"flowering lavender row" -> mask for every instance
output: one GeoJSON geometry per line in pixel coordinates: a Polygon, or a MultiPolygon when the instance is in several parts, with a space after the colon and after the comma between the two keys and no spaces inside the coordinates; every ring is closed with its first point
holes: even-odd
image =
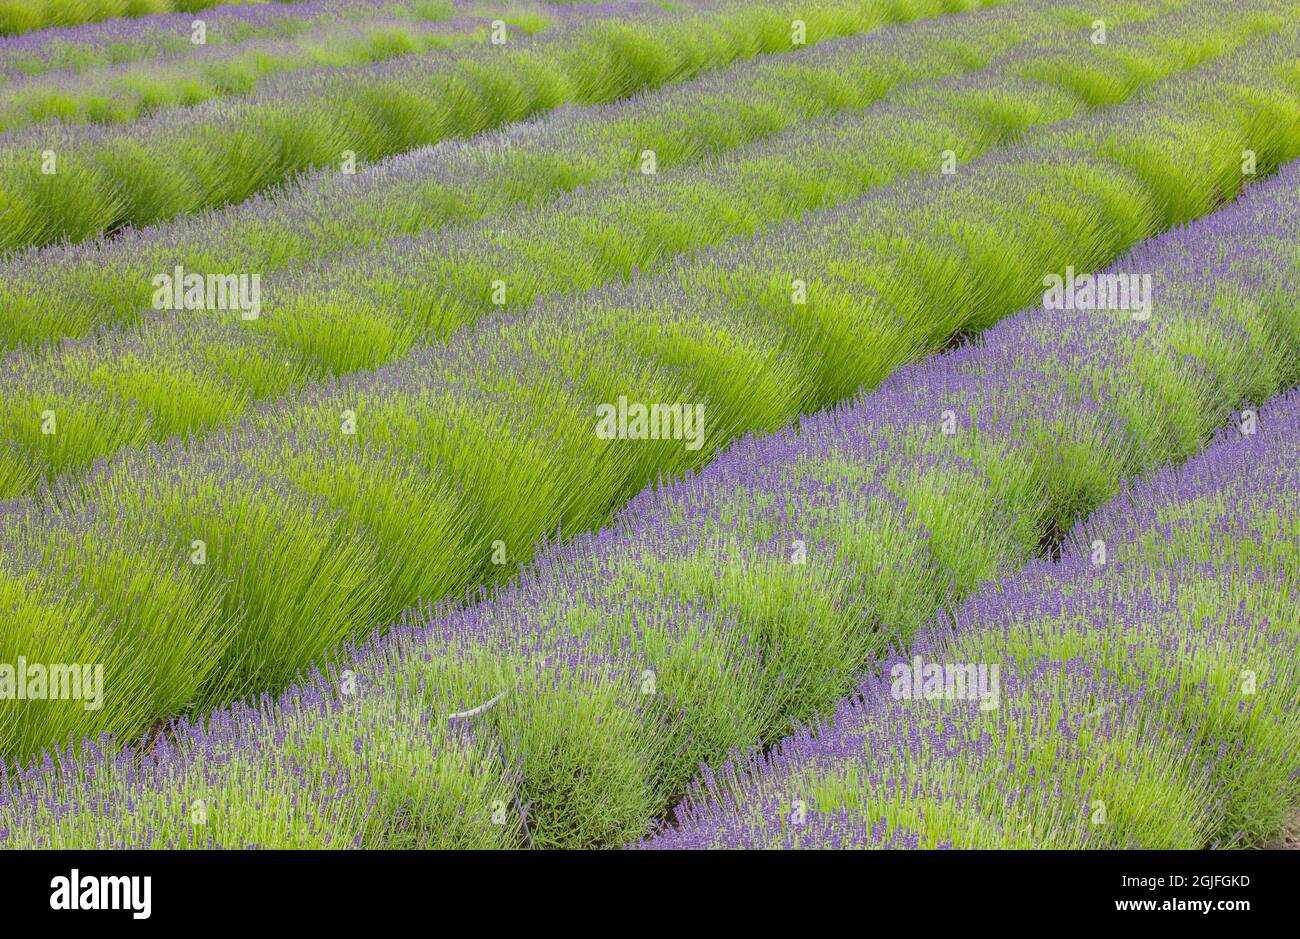
{"type": "MultiPolygon", "coordinates": [[[[288,103],[298,97],[308,104],[313,97],[350,86],[356,89],[376,81],[400,80],[416,88],[443,72],[449,63],[436,58],[364,63],[338,69],[318,68],[281,76],[267,82],[238,107],[219,100],[209,101],[179,114],[166,112],[127,128],[99,127],[34,127],[0,136],[0,149],[26,151],[38,146],[67,150],[76,145],[100,145],[128,133],[134,138],[146,138],[150,134],[178,136],[198,132],[231,131],[228,124],[212,126],[211,121],[223,121],[245,117],[252,108],[279,100],[288,103]]],[[[517,42],[489,52],[518,54],[531,47],[544,54],[558,54],[584,25],[581,18],[573,20],[570,29],[560,30],[533,43],[517,42]]],[[[627,18],[628,24],[672,20],[673,16],[660,9],[652,9],[627,18]]],[[[682,15],[715,12],[725,7],[725,3],[691,4],[682,15]]],[[[463,50],[452,61],[477,62],[483,58],[484,50],[463,50]]],[[[737,0],[735,8],[744,7],[746,0],[737,0]]],[[[445,87],[444,92],[454,93],[457,89],[445,87]]],[[[492,57],[487,62],[502,65],[492,57]]]]}
{"type": "MultiPolygon", "coordinates": [[[[1081,657],[1121,675],[1126,683],[1156,688],[1175,699],[1183,735],[1215,761],[1219,805],[1211,840],[1224,844],[1259,844],[1274,838],[1300,800],[1300,556],[1296,504],[1300,450],[1300,393],[1294,392],[1258,410],[1246,407],[1211,449],[1186,464],[1138,481],[1072,532],[1060,563],[1037,565],[1004,589],[984,591],[963,608],[952,627],[961,638],[958,648],[1023,658],[1025,646],[1081,657]],[[1029,636],[1022,635],[1025,621],[1034,624],[1029,636]]],[[[1292,355],[1298,306],[1290,299],[1292,355]]]]}
{"type": "MultiPolygon", "coordinates": [[[[8,451],[0,461],[0,494],[17,494],[45,475],[79,468],[119,447],[194,432],[235,417],[252,402],[319,376],[398,358],[429,331],[440,337],[496,309],[491,283],[508,285],[507,307],[522,308],[537,296],[577,293],[646,269],[728,237],[745,237],[788,216],[851,198],[906,171],[934,167],[936,139],[966,160],[1005,141],[1009,109],[987,116],[988,101],[1016,99],[1017,120],[1033,136],[1036,124],[1086,110],[1086,103],[1049,81],[1040,86],[1016,75],[1041,71],[1045,63],[1088,63],[1093,52],[1061,56],[1049,45],[1023,49],[974,76],[910,86],[861,116],[807,122],[714,164],[637,187],[615,186],[584,190],[511,221],[469,227],[454,238],[385,243],[381,250],[345,256],[259,285],[257,320],[230,329],[190,310],[134,331],[61,346],[45,356],[10,355],[0,379],[9,411],[0,438],[8,451]],[[68,416],[74,429],[65,448],[44,446],[35,416],[51,410],[68,416]],[[818,181],[793,194],[787,182],[798,173],[818,181]],[[610,231],[623,232],[618,242],[591,250],[610,231]],[[679,233],[674,243],[664,242],[663,231],[679,233]],[[143,369],[155,376],[150,383],[138,379],[143,369]]],[[[1195,47],[1218,28],[1215,12],[1238,19],[1241,10],[1191,7],[1186,15],[1203,33],[1162,25],[1195,47]]],[[[1145,27],[1112,47],[1122,57],[1150,41],[1145,27]]],[[[1145,72],[1158,76],[1182,60],[1178,45],[1165,58],[1149,61],[1145,72]]],[[[863,377],[853,372],[835,397],[853,392],[863,377]]],[[[1068,50],[1078,38],[1068,32],[1053,38],[1068,50]]],[[[752,246],[742,242],[740,263],[748,267],[752,246]]],[[[1237,56],[1254,63],[1260,55],[1248,47],[1237,56]]],[[[809,269],[826,263],[810,256],[809,269]]]]}
{"type": "Polygon", "coordinates": [[[771,754],[704,774],[677,815],[680,824],[648,842],[658,848],[781,847],[1193,847],[1256,844],[1275,834],[1300,797],[1300,717],[1293,706],[1300,697],[1300,531],[1294,524],[1300,450],[1300,394],[1293,391],[1258,411],[1249,408],[1206,452],[1130,486],[1074,532],[1061,561],[1032,564],[1023,574],[979,591],[913,653],[926,663],[975,663],[1013,676],[994,715],[937,693],[925,701],[907,693],[914,657],[901,655],[861,686],[828,723],[782,741],[771,754]],[[1139,812],[1158,828],[1127,840],[1139,812]]]}
{"type": "Polygon", "coordinates": [[[866,681],[827,729],[786,739],[773,756],[737,772],[727,766],[719,775],[705,774],[694,797],[711,802],[676,808],[680,826],[662,832],[641,847],[663,850],[736,849],[927,849],[959,847],[989,849],[1189,849],[1203,847],[1211,822],[1212,778],[1164,719],[1165,700],[1130,692],[1092,674],[1086,663],[1043,661],[1026,670],[1001,674],[996,722],[970,702],[917,702],[893,694],[889,681],[866,681]],[[1107,805],[1125,812],[1124,824],[1107,824],[1107,805]],[[724,793],[733,785],[740,793],[731,802],[724,793]],[[1095,812],[1099,824],[1088,825],[1089,812],[1095,812]]]}
{"type": "MultiPolygon", "coordinates": [[[[218,8],[213,15],[229,15],[229,8],[273,2],[296,2],[296,0],[184,0],[183,4],[170,0],[81,0],[76,4],[61,3],[56,0],[26,0],[22,3],[7,2],[0,6],[0,42],[9,43],[23,40],[25,34],[33,34],[32,39],[39,44],[50,33],[58,34],[61,38],[77,37],[86,23],[126,24],[135,27],[134,18],[143,18],[139,28],[147,29],[156,20],[165,20],[178,9],[186,14],[218,8]]],[[[97,28],[93,34],[103,35],[97,28]]]]}
{"type": "MultiPolygon", "coordinates": [[[[197,701],[217,702],[254,690],[282,687],[298,668],[348,635],[387,621],[415,598],[455,595],[528,559],[538,538],[600,525],[619,501],[659,475],[695,467],[737,433],[771,428],[881,376],[961,329],[1010,313],[1032,298],[1046,271],[1102,265],[1157,222],[1156,193],[1126,165],[1057,149],[1009,151],[935,184],[912,182],[738,246],[678,264],[659,279],[590,293],[577,302],[541,306],[525,317],[500,319],[380,371],[312,387],[204,441],[129,454],[83,479],[67,478],[43,499],[11,506],[3,528],[11,585],[34,608],[18,622],[60,618],[66,602],[93,603],[93,626],[56,640],[105,647],[98,659],[124,662],[147,693],[114,699],[113,709],[86,713],[49,710],[13,744],[16,753],[85,727],[126,731],[197,701]],[[773,279],[774,270],[807,275],[804,290],[773,279]],[[987,250],[990,245],[1021,244],[1016,255],[987,250]]],[[[1239,182],[1238,143],[1206,162],[1197,156],[1203,136],[1232,141],[1253,102],[1223,94],[1242,81],[1267,77],[1286,44],[1264,44],[1258,77],[1240,61],[1219,77],[1213,69],[1177,94],[1116,114],[1110,133],[1089,118],[1092,145],[1111,148],[1134,116],[1152,128],[1174,113],[1189,142],[1166,152],[1168,178],[1144,155],[1136,168],[1190,205],[1239,182]]],[[[197,402],[219,386],[158,385],[146,371],[144,387],[197,402]]],[[[41,435],[64,447],[68,415],[42,414],[41,435]]],[[[1297,152],[1285,126],[1257,130],[1259,143],[1297,152]]],[[[1061,519],[1079,495],[1068,490],[1057,495],[1061,519]]],[[[56,636],[36,629],[32,654],[56,636]]]]}
{"type": "MultiPolygon", "coordinates": [[[[517,126],[467,142],[451,142],[359,169],[355,176],[327,171],[308,175],[290,186],[219,211],[199,213],[145,229],[126,229],[111,240],[33,250],[1,262],[0,298],[10,312],[0,337],[6,346],[82,334],[99,325],[136,320],[150,307],[153,277],[178,265],[193,271],[243,271],[266,276],[276,268],[312,257],[379,244],[396,235],[432,230],[538,203],[577,186],[602,184],[637,173],[641,151],[653,149],[658,172],[684,166],[822,114],[861,107],[908,83],[963,73],[1081,15],[1081,1],[1062,4],[1029,4],[828,41],[794,55],[743,63],[673,88],[658,89],[626,102],[583,109],[564,109],[542,121],[517,126]],[[829,101],[822,88],[831,80],[838,91],[829,101]],[[741,114],[739,121],[719,122],[718,114],[741,114]]],[[[1103,6],[1100,11],[1124,23],[1120,10],[1103,6]]]]}
{"type": "Polygon", "coordinates": [[[915,0],[887,13],[837,0],[818,0],[795,11],[733,1],[714,7],[692,7],[675,14],[657,8],[611,23],[556,27],[529,41],[494,35],[489,43],[432,57],[405,57],[372,65],[300,72],[263,81],[254,94],[236,101],[215,101],[138,120],[128,130],[96,127],[32,128],[7,135],[0,156],[5,186],[4,248],[82,239],[126,224],[142,224],[240,200],[307,169],[336,166],[351,158],[375,159],[454,137],[465,137],[568,103],[610,101],[741,58],[793,48],[811,35],[824,38],[856,32],[923,12],[925,0],[915,0]],[[143,158],[151,166],[155,183],[141,191],[138,169],[143,158]]]}
{"type": "MultiPolygon", "coordinates": [[[[195,52],[192,36],[195,17],[192,13],[171,13],[139,18],[116,18],[83,26],[59,27],[0,38],[0,81],[36,76],[54,71],[71,72],[195,52]]],[[[420,15],[418,4],[383,0],[306,0],[289,5],[269,4],[217,6],[203,12],[206,44],[215,47],[231,47],[256,39],[288,38],[321,27],[394,15],[434,22],[420,15]]],[[[464,5],[448,1],[445,6],[448,16],[458,13],[464,5]]]]}
{"type": "Polygon", "coordinates": [[[296,28],[227,45],[210,41],[206,20],[185,20],[181,49],[166,57],[156,56],[145,62],[134,61],[60,71],[40,70],[36,76],[16,78],[0,86],[0,147],[4,146],[6,133],[39,124],[122,124],[171,107],[191,107],[207,100],[247,95],[267,76],[311,68],[347,66],[487,42],[496,28],[504,42],[512,36],[530,35],[558,23],[589,22],[635,14],[642,7],[635,3],[548,9],[530,3],[512,4],[508,0],[495,9],[468,10],[455,16],[449,3],[446,16],[427,21],[409,6],[371,5],[370,16],[363,16],[364,9],[342,8],[348,13],[309,30],[293,19],[296,28]]]}
{"type": "MultiPolygon", "coordinates": [[[[232,46],[208,45],[206,31],[187,25],[187,34],[198,38],[186,53],[169,59],[100,68],[92,72],[62,72],[31,79],[18,79],[0,87],[0,147],[7,133],[40,124],[123,124],[170,107],[190,107],[213,98],[231,98],[250,93],[267,76],[308,68],[345,66],[485,42],[493,19],[465,16],[426,23],[391,17],[337,24],[283,38],[258,39],[232,46]]],[[[505,11],[503,23],[522,22],[531,32],[543,29],[551,22],[538,14],[521,21],[505,11]]]]}
{"type": "MultiPolygon", "coordinates": [[[[478,604],[409,611],[387,639],[339,653],[335,664],[279,698],[220,712],[142,754],[117,754],[112,743],[7,771],[0,819],[9,846],[317,845],[384,845],[450,833],[445,844],[557,846],[610,845],[641,836],[699,764],[775,736],[789,719],[815,720],[853,687],[859,669],[887,646],[914,638],[910,610],[947,606],[1004,568],[1030,558],[1044,535],[1116,491],[1121,478],[1190,451],[1239,406],[1243,388],[1265,395],[1300,376],[1295,311],[1300,289],[1300,164],[1207,219],[1158,238],[1105,273],[1151,276],[1157,284],[1150,320],[1134,320],[1128,311],[1036,308],[994,327],[983,341],[900,371],[876,391],[774,436],[742,440],[700,473],[640,495],[608,530],[550,550],[522,579],[478,604]],[[411,758],[402,732],[415,712],[414,744],[468,725],[476,736],[430,773],[389,790],[411,758]],[[1164,400],[1150,401],[1144,375],[1168,376],[1164,400]],[[338,798],[322,805],[323,778],[337,784],[338,798]],[[1172,429],[1151,420],[1176,414],[1172,429]]],[[[831,730],[790,740],[762,764],[734,775],[746,798],[717,807],[704,799],[727,788],[728,770],[700,786],[657,845],[802,844],[1199,845],[1221,824],[1222,764],[1181,736],[1195,704],[1099,672],[1093,660],[1009,668],[995,708],[871,695],[845,704],[831,730]]],[[[1292,465],[1300,440],[1296,396],[1259,411],[1254,449],[1278,468],[1292,465]]],[[[1294,472],[1257,473],[1243,487],[1281,487],[1255,502],[1278,513],[1294,490],[1294,472]]]]}
{"type": "MultiPolygon", "coordinates": [[[[1079,522],[1065,537],[1061,560],[1038,570],[1052,578],[1078,578],[1089,566],[1097,575],[1111,572],[1115,568],[1140,570],[1148,566],[1165,567],[1171,559],[1183,563],[1234,561],[1297,582],[1299,574],[1290,544],[1295,542],[1297,521],[1287,494],[1298,490],[1300,463],[1296,459],[1296,432],[1300,425],[1300,397],[1294,392],[1259,412],[1246,409],[1232,428],[1224,429],[1213,446],[1186,463],[1131,481],[1105,507],[1079,522]],[[1094,545],[1099,539],[1110,545],[1105,565],[1092,564],[1094,545]],[[1272,537],[1251,543],[1247,533],[1267,522],[1272,537]],[[1227,555],[1228,546],[1243,554],[1227,555]]],[[[1292,336],[1300,332],[1300,310],[1286,293],[1268,299],[1266,279],[1250,283],[1264,302],[1276,305],[1289,318],[1292,336]]],[[[1282,265],[1300,262],[1300,251],[1277,258],[1282,265]]],[[[1260,387],[1245,389],[1242,397],[1260,396],[1260,387]]],[[[1236,353],[1243,358],[1249,353],[1243,348],[1236,353]]],[[[1227,266],[1228,256],[1217,262],[1227,266]]]]}

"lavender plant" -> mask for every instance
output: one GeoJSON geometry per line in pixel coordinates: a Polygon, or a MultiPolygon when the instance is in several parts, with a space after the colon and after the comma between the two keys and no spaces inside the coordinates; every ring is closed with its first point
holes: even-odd
{"type": "MultiPolygon", "coordinates": [[[[977,154],[960,130],[973,119],[976,141],[992,134],[953,102],[924,101],[937,123],[906,121],[924,115],[906,112],[864,129],[846,115],[918,82],[968,73],[1031,41],[1047,51],[1072,48],[1083,62],[1098,54],[1077,32],[1078,2],[1032,8],[995,9],[936,24],[923,23],[827,42],[792,57],[746,63],[683,85],[641,94],[632,101],[551,115],[545,120],[461,145],[446,145],[383,162],[352,176],[331,171],[312,175],[292,186],[222,211],[202,213],[142,230],[125,229],[110,241],[26,252],[5,263],[0,295],[11,311],[0,341],[31,344],[85,333],[96,326],[137,321],[151,308],[154,277],[161,271],[246,271],[266,275],[311,256],[382,245],[384,254],[361,254],[339,267],[389,267],[393,236],[437,230],[549,204],[555,196],[580,186],[622,181],[659,182],[638,172],[643,150],[654,152],[657,174],[699,163],[822,115],[828,145],[854,149],[864,166],[919,158],[911,145],[881,154],[866,142],[896,136],[905,143],[929,132],[924,166],[934,168],[936,144],[948,141],[965,160],[977,154]]],[[[765,172],[774,172],[785,193],[792,191],[791,168],[771,158],[821,159],[812,180],[828,178],[827,184],[795,187],[796,207],[820,205],[862,189],[862,183],[819,147],[800,147],[789,140],[753,154],[751,169],[735,181],[742,195],[752,186],[773,190],[765,172]]],[[[1118,43],[1139,50],[1150,37],[1194,33],[1185,50],[1196,49],[1224,30],[1202,32],[1202,19],[1232,15],[1240,41],[1276,22],[1275,13],[1199,8],[1191,15],[1121,32],[1118,43]]],[[[1137,15],[1119,4],[1100,10],[1119,25],[1137,15]]],[[[1179,61],[1175,56],[1152,68],[1155,75],[1179,61]]],[[[686,183],[707,185],[699,173],[686,183]]]]}
{"type": "MultiPolygon", "coordinates": [[[[202,430],[235,417],[252,402],[331,372],[338,374],[398,358],[431,332],[438,338],[502,305],[521,308],[538,295],[573,293],[665,264],[671,256],[730,235],[741,237],[791,212],[787,179],[823,162],[814,175],[824,186],[803,195],[804,209],[868,190],[900,171],[933,165],[933,138],[937,135],[970,156],[993,145],[1007,118],[982,119],[993,90],[1049,52],[1043,51],[998,66],[975,82],[961,80],[904,90],[896,107],[872,109],[866,122],[836,120],[813,135],[802,125],[723,164],[700,169],[652,186],[600,188],[549,204],[505,228],[483,223],[451,241],[386,242],[372,253],[353,254],[267,284],[266,317],[226,331],[188,310],[129,336],[111,333],[100,341],[68,345],[53,357],[10,356],[10,373],[0,380],[11,400],[9,494],[17,494],[43,476],[82,466],[124,445],[202,430]],[[42,439],[29,415],[51,410],[94,421],[97,414],[117,415],[120,423],[62,436],[58,442],[42,439]],[[974,123],[963,113],[955,127],[950,115],[955,105],[973,111],[974,123]],[[933,117],[909,102],[925,101],[933,117]]],[[[1076,110],[1080,105],[1051,86],[1018,88],[1022,108],[1032,101],[1039,110],[1025,119],[1029,124],[1076,110]]],[[[848,342],[810,369],[843,368],[837,387],[817,393],[822,402],[849,394],[864,380],[861,362],[839,362],[852,347],[848,342]]],[[[755,415],[760,427],[799,411],[799,381],[788,371],[766,389],[787,388],[783,412],[755,415]]],[[[1139,217],[1102,252],[1113,252],[1150,229],[1150,220],[1139,217]]],[[[745,277],[731,276],[730,291],[745,290],[754,262],[734,251],[745,277]]],[[[662,330],[650,336],[621,337],[665,355],[662,330]]],[[[1041,261],[1026,248],[1024,267],[1033,275],[1041,261]]],[[[816,295],[811,306],[816,317],[840,316],[840,310],[822,311],[816,295]]],[[[786,305],[783,292],[771,298],[759,294],[756,303],[786,305]]],[[[1203,24],[1205,10],[1189,10],[1189,22],[1203,24]]],[[[805,271],[826,265],[826,258],[809,257],[805,271]]],[[[938,323],[934,341],[945,339],[952,327],[938,323]]],[[[690,292],[715,289],[683,279],[690,292]]],[[[850,320],[834,328],[862,328],[850,320]]],[[[1255,56],[1248,48],[1236,60],[1255,56]]]]}
{"type": "MultiPolygon", "coordinates": [[[[698,289],[664,292],[664,280],[589,296],[584,305],[493,323],[380,372],[310,389],[194,449],[178,446],[129,455],[85,479],[70,479],[10,515],[14,565],[39,580],[41,543],[47,531],[86,530],[112,544],[139,544],[142,558],[161,554],[199,580],[203,591],[221,596],[211,622],[161,615],[153,625],[157,639],[136,650],[141,675],[166,661],[146,648],[179,628],[222,638],[207,676],[177,675],[176,704],[209,703],[284,685],[301,666],[348,635],[363,633],[421,595],[397,592],[416,583],[428,598],[459,593],[526,560],[537,539],[600,525],[620,500],[658,475],[698,466],[723,442],[755,427],[753,417],[774,423],[842,396],[846,373],[869,386],[898,364],[951,335],[926,320],[933,303],[955,282],[951,271],[913,268],[897,293],[883,293],[877,275],[862,278],[874,293],[872,313],[886,332],[903,327],[902,339],[873,344],[845,363],[843,332],[791,328],[790,307],[765,306],[734,290],[789,264],[750,243],[741,250],[672,271],[681,286],[709,283],[709,270],[731,272],[708,307],[698,289]],[[386,518],[350,510],[346,489],[320,485],[338,452],[323,446],[321,469],[285,461],[285,441],[328,439],[359,449],[360,473],[407,486],[407,478],[376,472],[377,466],[404,461],[419,470],[411,485],[429,494],[437,531],[456,531],[457,539],[412,581],[394,574],[415,534],[396,511],[386,518]],[[693,440],[593,435],[593,410],[619,400],[672,403],[709,413],[693,440]],[[628,339],[619,310],[647,310],[668,327],[685,326],[681,353],[666,361],[628,339]],[[753,392],[774,373],[738,367],[746,356],[784,368],[797,382],[763,413],[753,392]]],[[[862,245],[870,237],[907,241],[917,257],[952,255],[954,218],[965,218],[973,231],[1017,200],[1026,207],[1019,219],[1037,243],[1011,278],[999,261],[966,266],[968,295],[1010,311],[1033,294],[1029,284],[1074,259],[1089,267],[1120,248],[1124,239],[1100,240],[1114,206],[1123,206],[1135,236],[1150,208],[1140,182],[1109,162],[1051,151],[1052,166],[1034,151],[1000,157],[936,188],[915,185],[819,220],[805,240],[794,225],[775,232],[768,244],[806,252],[808,245],[862,245]],[[1046,237],[1066,211],[1074,222],[1046,237]],[[1023,284],[1021,297],[1006,293],[1010,284],[1023,284]]],[[[1102,446],[1108,427],[1052,423],[1034,430],[1044,441],[1074,438],[1073,449],[1059,456],[1070,470],[1051,491],[1053,519],[1065,525],[1131,455],[1102,446]]],[[[112,720],[125,732],[140,718],[131,713],[74,716],[76,724],[112,720]]],[[[836,325],[827,308],[809,305],[825,324],[836,325]]],[[[878,261],[854,248],[858,265],[878,261]]],[[[844,279],[840,303],[857,288],[844,279]]],[[[972,301],[964,312],[975,319],[982,309],[972,301]]],[[[1205,108],[1216,115],[1226,106],[1215,100],[1205,108]]],[[[391,493],[378,497],[393,506],[403,501],[391,493]]],[[[157,688],[173,687],[160,673],[157,688]]]]}
{"type": "MultiPolygon", "coordinates": [[[[6,0],[0,6],[0,37],[10,37],[42,31],[34,37],[36,43],[49,40],[48,31],[55,30],[74,35],[77,31],[67,28],[107,21],[109,28],[125,20],[148,18],[141,23],[122,23],[128,28],[149,29],[155,19],[167,19],[167,14],[190,13],[212,10],[215,16],[229,18],[233,12],[238,19],[269,20],[282,23],[286,17],[269,11],[263,16],[234,13],[240,6],[279,2],[296,4],[296,0],[80,0],[76,3],[68,3],[57,0],[6,0]]],[[[104,35],[104,29],[96,29],[91,33],[98,39],[104,35]]],[[[304,15],[310,16],[313,11],[309,9],[304,15]]]]}
{"type": "MultiPolygon", "coordinates": [[[[927,663],[992,663],[1015,678],[994,712],[966,702],[900,696],[897,681],[871,675],[829,722],[782,741],[771,753],[729,763],[698,778],[676,821],[646,844],[656,848],[938,846],[977,847],[1194,847],[1255,845],[1275,834],[1300,798],[1294,767],[1300,759],[1300,729],[1293,705],[1300,691],[1295,563],[1300,542],[1293,523],[1296,455],[1300,452],[1300,396],[1293,391],[1261,408],[1252,434],[1232,425],[1201,455],[1129,485],[1122,494],[1072,531],[1060,560],[1036,562],[1020,575],[984,587],[936,626],[911,653],[927,663]],[[1174,796],[1167,808],[1149,801],[1174,796]],[[1169,794],[1170,779],[1187,788],[1169,794]],[[805,807],[795,819],[791,803],[805,807]]],[[[911,655],[885,662],[884,675],[909,672],[911,655]]]]}
{"type": "MultiPolygon", "coordinates": [[[[14,80],[0,87],[0,143],[4,134],[37,125],[124,124],[167,108],[188,107],[213,99],[238,97],[253,92],[260,81],[272,75],[312,68],[341,67],[487,42],[492,19],[466,17],[432,23],[415,23],[399,19],[364,21],[301,33],[290,39],[269,39],[228,46],[207,46],[207,40],[178,56],[136,64],[45,75],[39,78],[14,80]]],[[[550,24],[545,19],[539,24],[526,20],[529,29],[550,24]]]]}
{"type": "Polygon", "coordinates": [[[445,139],[470,136],[565,104],[610,101],[741,58],[795,47],[792,18],[804,24],[803,37],[829,38],[924,14],[928,3],[885,9],[821,0],[798,11],[739,3],[669,14],[654,7],[624,21],[553,29],[535,39],[362,66],[296,74],[268,80],[252,95],[235,102],[218,102],[134,122],[127,130],[75,127],[57,130],[41,127],[9,134],[0,149],[0,168],[4,169],[2,249],[90,237],[127,224],[145,224],[183,213],[238,201],[307,169],[338,165],[344,152],[371,160],[445,139]],[[143,193],[137,190],[142,160],[151,165],[153,186],[143,193]],[[57,173],[49,173],[49,153],[55,154],[57,173]]]}
{"type": "MultiPolygon", "coordinates": [[[[469,793],[461,818],[482,820],[487,795],[504,844],[587,846],[636,840],[677,800],[697,762],[721,763],[729,749],[756,747],[787,719],[816,722],[855,686],[863,689],[826,731],[807,731],[766,758],[703,778],[657,844],[1198,846],[1222,833],[1229,819],[1262,817],[1240,780],[1252,772],[1278,783],[1275,744],[1293,744],[1294,669],[1293,584],[1243,609],[1278,614],[1276,634],[1246,629],[1239,596],[1204,606],[1209,591],[1192,583],[1218,682],[1239,650],[1278,658],[1249,717],[1218,700],[1198,700],[1199,659],[1155,682],[1138,666],[1161,659],[1161,627],[1150,626],[1151,646],[1112,668],[1126,654],[1053,656],[1098,633],[1090,615],[1123,595],[1123,557],[1148,559],[1154,549],[1137,539],[1116,548],[1116,571],[1096,574],[1090,542],[1076,603],[1060,628],[1047,598],[1036,630],[980,583],[1028,560],[1076,517],[1119,491],[1121,479],[1186,454],[1229,419],[1275,467],[1290,467],[1298,443],[1295,395],[1244,420],[1242,392],[1270,393],[1297,380],[1297,164],[1213,216],[1155,239],[1105,273],[1159,278],[1148,320],[1126,309],[1036,308],[993,327],[983,340],[897,372],[877,390],[774,436],[741,440],[698,474],[641,493],[606,531],[550,547],[524,578],[476,604],[436,604],[408,612],[386,638],[349,650],[273,704],[237,708],[173,730],[175,744],[160,748],[143,817],[113,807],[145,798],[111,744],[6,772],[1,824],[11,845],[173,845],[187,842],[179,809],[209,787],[257,784],[289,801],[341,752],[375,752],[348,743],[352,725],[335,710],[418,708],[434,729],[472,719],[476,742],[496,734],[496,760],[466,757],[462,769],[439,762],[438,785],[469,793]],[[976,648],[1009,666],[997,707],[886,696],[887,681],[858,682],[885,645],[945,651],[982,636],[976,648]],[[252,763],[234,759],[264,732],[290,744],[307,724],[336,745],[281,772],[282,751],[252,763]],[[953,608],[961,628],[916,634],[911,607],[953,608]],[[1155,367],[1171,378],[1156,402],[1142,380],[1155,367]],[[1005,608],[1006,630],[986,615],[1005,608]],[[1033,637],[1057,643],[1045,656],[1033,637]],[[1237,647],[1213,640],[1240,634],[1237,647]]],[[[331,830],[333,845],[407,843],[414,808],[388,803],[392,830],[342,811],[323,817],[309,806],[256,843],[298,844],[313,831],[331,830]]],[[[1234,514],[1247,545],[1282,522],[1292,474],[1260,471],[1241,490],[1277,482],[1277,499],[1257,499],[1259,530],[1234,514]]],[[[1073,533],[1060,568],[1079,567],[1083,541],[1107,530],[1105,512],[1073,533]]],[[[1188,608],[1176,594],[1160,594],[1169,613],[1188,608]]],[[[1223,467],[1223,440],[1202,465],[1223,467]]]]}
{"type": "MultiPolygon", "coordinates": [[[[50,27],[38,31],[0,37],[0,85],[13,80],[38,77],[55,71],[67,75],[197,53],[193,30],[197,18],[190,11],[133,18],[115,18],[74,27],[50,27]]],[[[203,11],[203,47],[229,49],[264,40],[288,40],[315,32],[325,34],[331,29],[387,19],[411,25],[465,21],[490,9],[466,0],[298,0],[291,4],[220,5],[203,11]]],[[[498,10],[524,27],[538,21],[612,13],[636,4],[607,4],[597,8],[574,9],[569,7],[506,2],[498,10]]]]}

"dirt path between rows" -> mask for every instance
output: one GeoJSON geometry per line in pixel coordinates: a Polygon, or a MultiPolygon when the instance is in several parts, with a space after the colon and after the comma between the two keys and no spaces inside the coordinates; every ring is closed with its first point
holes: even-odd
{"type": "Polygon", "coordinates": [[[1300,850],[1300,809],[1296,809],[1290,815],[1282,833],[1273,841],[1265,847],[1272,849],[1293,850],[1300,850]]]}

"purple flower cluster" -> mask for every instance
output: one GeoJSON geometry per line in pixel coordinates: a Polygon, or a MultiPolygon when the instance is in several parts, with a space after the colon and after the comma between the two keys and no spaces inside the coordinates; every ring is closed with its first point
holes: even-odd
{"type": "MultiPolygon", "coordinates": [[[[770,751],[704,771],[668,826],[645,845],[654,848],[761,848],[1098,846],[1106,844],[1107,828],[1089,821],[1097,791],[1072,788],[1067,770],[1084,763],[1084,749],[1061,746],[1087,726],[1090,750],[1118,740],[1126,725],[1143,727],[1143,735],[1121,746],[1131,760],[1114,771],[1124,777],[1177,762],[1176,753],[1195,756],[1183,770],[1198,797],[1176,809],[1193,817],[1203,843],[1253,842],[1272,833],[1300,794],[1295,771],[1300,762],[1300,549],[1294,504],[1300,461],[1300,393],[1293,391],[1248,414],[1257,423],[1227,427],[1203,454],[1127,484],[1121,494],[1072,530],[1060,560],[1031,563],[1021,574],[983,587],[904,655],[885,661],[881,676],[870,675],[827,723],[802,730],[770,751]],[[1000,662],[1004,667],[1003,703],[994,726],[977,707],[926,707],[898,697],[887,674],[914,654],[933,660],[1000,662]],[[1055,750],[1051,771],[1012,791],[1017,766],[1045,748],[1055,750]],[[1054,814],[1062,829],[1017,831],[1015,821],[1054,814]],[[997,798],[987,803],[981,780],[996,786],[997,798]],[[1064,686],[1049,673],[1061,669],[1075,677],[1064,686]]],[[[1176,261],[1165,238],[1134,253],[1154,261],[1176,261]]],[[[1240,220],[1229,211],[1213,225],[1222,234],[1240,220]]]]}

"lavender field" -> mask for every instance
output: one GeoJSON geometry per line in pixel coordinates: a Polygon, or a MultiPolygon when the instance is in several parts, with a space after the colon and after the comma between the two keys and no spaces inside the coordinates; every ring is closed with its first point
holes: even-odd
{"type": "Polygon", "coordinates": [[[1300,1],[1290,0],[569,0],[0,0],[0,849],[976,849],[1255,850],[1300,839],[1300,1]]]}

